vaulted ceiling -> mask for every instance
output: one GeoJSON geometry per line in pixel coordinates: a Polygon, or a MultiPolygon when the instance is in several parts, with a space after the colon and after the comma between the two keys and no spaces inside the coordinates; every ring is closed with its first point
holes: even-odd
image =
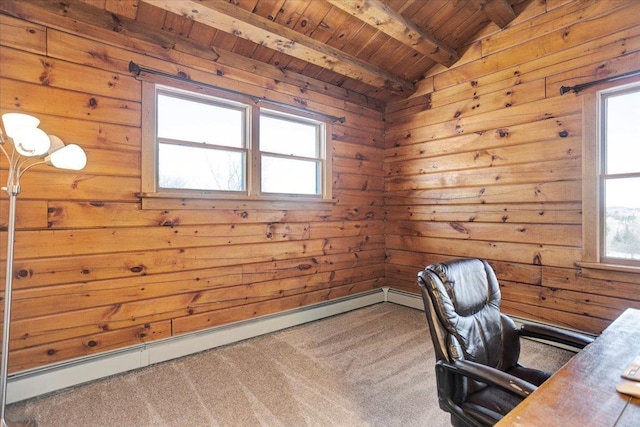
{"type": "Polygon", "coordinates": [[[511,0],[308,0],[139,0],[135,9],[135,19],[165,30],[175,32],[204,44],[235,53],[294,72],[383,100],[409,96],[414,90],[414,86],[434,65],[451,66],[459,59],[459,52],[479,31],[492,22],[499,27],[504,27],[517,16],[513,6],[523,1],[511,0]]]}
{"type": "MultiPolygon", "coordinates": [[[[258,69],[256,63],[280,71],[284,77],[300,77],[367,97],[380,104],[408,97],[414,92],[416,83],[435,67],[449,67],[455,63],[481,30],[489,27],[497,31],[509,24],[529,0],[80,0],[66,0],[45,6],[41,0],[38,7],[63,9],[63,14],[74,14],[73,19],[88,21],[92,19],[104,26],[106,16],[133,34],[144,34],[148,37],[166,41],[168,35],[214,52],[217,60],[231,61],[237,66],[246,58],[244,67],[258,69]]],[[[35,5],[39,1],[25,0],[35,5]]]]}

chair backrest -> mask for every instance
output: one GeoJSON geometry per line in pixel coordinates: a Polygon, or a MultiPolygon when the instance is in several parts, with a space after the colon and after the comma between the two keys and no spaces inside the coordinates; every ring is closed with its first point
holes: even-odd
{"type": "Polygon", "coordinates": [[[505,371],[517,363],[520,351],[518,335],[513,321],[500,313],[501,296],[498,281],[492,268],[486,261],[477,259],[463,259],[430,265],[418,274],[418,278],[437,358],[450,363],[460,359],[470,360],[505,371]]]}

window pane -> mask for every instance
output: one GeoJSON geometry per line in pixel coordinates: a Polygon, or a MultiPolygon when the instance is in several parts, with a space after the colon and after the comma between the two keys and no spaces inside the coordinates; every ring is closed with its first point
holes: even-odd
{"type": "Polygon", "coordinates": [[[159,144],[159,184],[160,188],[238,191],[244,191],[244,152],[229,151],[206,148],[187,147],[169,144],[159,144]]]}
{"type": "Polygon", "coordinates": [[[262,191],[268,193],[303,194],[311,195],[320,194],[320,188],[318,176],[318,172],[320,165],[318,161],[307,161],[292,159],[286,159],[266,156],[262,156],[262,191]]]}
{"type": "Polygon", "coordinates": [[[173,97],[158,93],[158,132],[157,137],[162,138],[240,148],[243,148],[243,110],[208,104],[201,102],[173,97]]]}
{"type": "Polygon", "coordinates": [[[640,171],[640,164],[638,160],[640,156],[640,91],[636,92],[607,96],[606,115],[606,174],[612,174],[640,171]]]}
{"type": "Polygon", "coordinates": [[[606,211],[605,216],[605,257],[640,260],[640,191],[640,178],[625,178],[623,179],[610,179],[605,182],[606,211]]]}
{"type": "Polygon", "coordinates": [[[302,123],[291,121],[284,118],[276,118],[269,116],[261,115],[260,120],[260,151],[267,152],[305,157],[317,158],[319,150],[318,143],[318,125],[302,123]]]}

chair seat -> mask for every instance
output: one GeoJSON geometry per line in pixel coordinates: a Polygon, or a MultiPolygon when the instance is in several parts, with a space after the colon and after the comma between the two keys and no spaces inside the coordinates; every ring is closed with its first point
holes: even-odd
{"type": "MultiPolygon", "coordinates": [[[[488,423],[494,423],[498,421],[520,403],[521,399],[513,395],[498,388],[492,387],[486,387],[467,396],[465,402],[461,405],[465,412],[473,413],[476,418],[481,419],[486,419],[488,423]]],[[[540,370],[527,368],[517,364],[506,372],[510,374],[538,386],[548,379],[551,374],[540,370]]]]}
{"type": "Polygon", "coordinates": [[[488,425],[492,425],[496,423],[505,415],[518,405],[522,400],[513,395],[500,389],[492,387],[487,387],[467,396],[466,401],[460,405],[464,411],[479,420],[483,420],[488,425]]]}

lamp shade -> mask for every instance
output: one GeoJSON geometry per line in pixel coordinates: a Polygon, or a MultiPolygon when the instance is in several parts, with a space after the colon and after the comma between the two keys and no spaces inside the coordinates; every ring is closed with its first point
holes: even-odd
{"type": "Polygon", "coordinates": [[[15,138],[21,130],[30,129],[34,129],[38,127],[40,120],[35,117],[26,114],[18,113],[7,113],[2,115],[2,119],[6,133],[10,138],[15,138]]]}
{"type": "Polygon", "coordinates": [[[53,152],[45,159],[46,163],[60,169],[77,170],[81,170],[86,166],[87,160],[86,154],[82,148],[75,144],[70,144],[53,152]]]}
{"type": "Polygon", "coordinates": [[[50,145],[50,140],[47,134],[36,126],[35,128],[22,128],[17,130],[12,137],[15,149],[20,154],[24,156],[39,156],[46,153],[49,149],[50,145]]]}
{"type": "Polygon", "coordinates": [[[50,140],[50,146],[48,150],[49,154],[62,148],[65,146],[64,142],[58,137],[54,135],[48,135],[48,136],[50,140]]]}

